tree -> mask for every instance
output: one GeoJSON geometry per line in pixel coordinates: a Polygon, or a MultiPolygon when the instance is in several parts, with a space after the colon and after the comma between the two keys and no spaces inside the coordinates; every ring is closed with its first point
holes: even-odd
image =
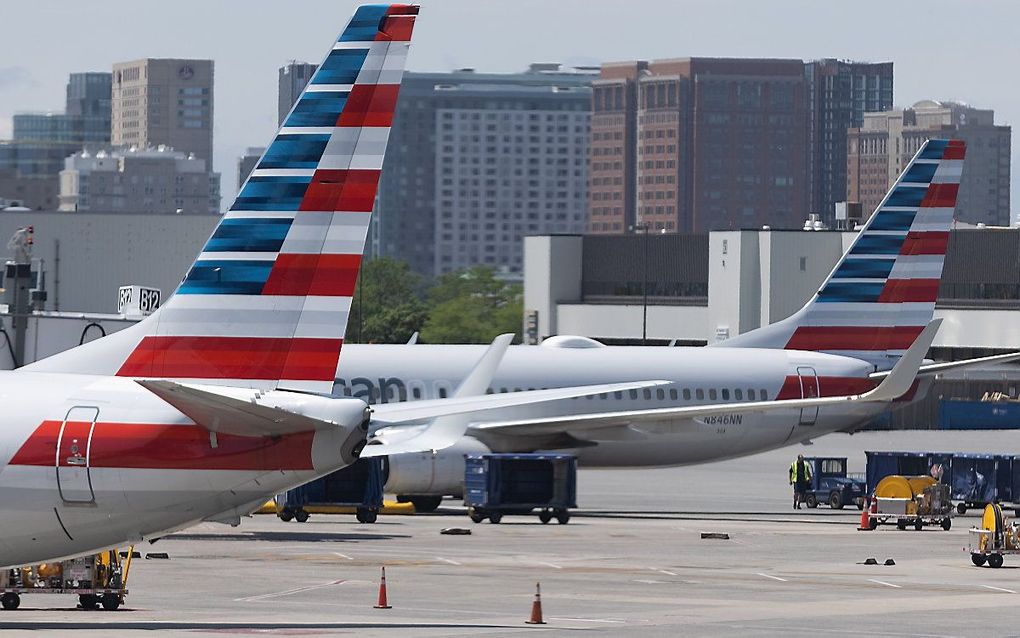
{"type": "Polygon", "coordinates": [[[385,257],[363,262],[357,287],[354,294],[348,326],[347,341],[365,343],[402,343],[407,341],[414,332],[422,329],[428,315],[426,306],[421,297],[421,277],[411,271],[406,262],[385,257]]]}
{"type": "Polygon", "coordinates": [[[513,284],[498,280],[492,268],[481,266],[471,268],[441,275],[428,293],[429,316],[421,332],[422,340],[428,343],[488,343],[500,333],[520,333],[523,309],[522,288],[519,284],[513,284]]]}

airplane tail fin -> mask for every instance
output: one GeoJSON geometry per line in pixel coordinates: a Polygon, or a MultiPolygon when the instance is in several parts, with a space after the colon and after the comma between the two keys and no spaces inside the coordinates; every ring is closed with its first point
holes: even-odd
{"type": "Polygon", "coordinates": [[[27,366],[32,370],[188,380],[235,386],[329,392],[334,381],[403,70],[418,7],[412,4],[362,5],[333,44],[245,184],[173,296],[157,312],[132,328],[27,366]]]}
{"type": "Polygon", "coordinates": [[[753,347],[816,351],[840,354],[872,362],[880,369],[889,369],[923,330],[933,317],[965,155],[965,143],[959,140],[928,140],[920,148],[818,291],[802,309],[786,319],[716,344],[721,347],[753,347]]]}

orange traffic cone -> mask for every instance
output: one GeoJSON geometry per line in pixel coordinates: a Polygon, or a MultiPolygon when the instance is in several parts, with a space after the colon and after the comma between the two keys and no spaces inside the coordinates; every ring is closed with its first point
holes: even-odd
{"type": "Polygon", "coordinates": [[[383,565],[379,590],[378,601],[374,608],[379,609],[389,609],[392,607],[388,604],[387,593],[387,588],[386,581],[385,568],[383,565]]]}
{"type": "Polygon", "coordinates": [[[867,501],[862,509],[861,517],[858,529],[858,531],[871,531],[870,522],[870,514],[872,497],[869,496],[867,501]]]}
{"type": "Polygon", "coordinates": [[[530,620],[526,621],[526,624],[546,624],[543,619],[541,598],[540,591],[540,583],[536,583],[536,592],[532,607],[530,620]]]}

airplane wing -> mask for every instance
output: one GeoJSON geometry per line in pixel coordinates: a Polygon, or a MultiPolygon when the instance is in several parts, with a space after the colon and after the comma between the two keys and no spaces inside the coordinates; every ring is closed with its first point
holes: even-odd
{"type": "MultiPolygon", "coordinates": [[[[221,432],[246,436],[275,436],[335,427],[338,420],[348,420],[360,410],[369,410],[368,405],[357,399],[337,399],[285,391],[264,391],[216,386],[199,386],[164,380],[136,380],[139,384],[212,432],[221,432]]],[[[381,404],[370,408],[371,420],[377,424],[386,425],[419,422],[449,415],[457,415],[596,394],[652,387],[670,383],[660,380],[583,386],[512,393],[440,399],[397,404],[381,404]]]]}
{"type": "MultiPolygon", "coordinates": [[[[919,368],[918,376],[929,376],[956,369],[984,365],[988,365],[1012,362],[1020,359],[1020,352],[1017,352],[949,362],[924,364],[919,368]]],[[[875,379],[882,379],[889,375],[890,371],[880,371],[869,374],[870,378],[875,379]]]]}
{"type": "Polygon", "coordinates": [[[572,433],[619,426],[635,426],[668,418],[694,418],[829,406],[857,402],[892,402],[909,391],[941,323],[941,319],[934,319],[923,331],[877,387],[864,394],[802,399],[732,403],[637,410],[509,421],[474,423],[471,430],[486,433],[513,436],[545,436],[562,433],[572,433]]]}

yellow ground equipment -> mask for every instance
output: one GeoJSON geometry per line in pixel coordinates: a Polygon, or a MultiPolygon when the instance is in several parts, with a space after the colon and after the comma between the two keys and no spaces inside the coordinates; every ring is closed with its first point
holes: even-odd
{"type": "Polygon", "coordinates": [[[877,502],[877,511],[871,518],[872,527],[895,520],[898,529],[903,530],[912,524],[916,530],[920,530],[926,525],[932,526],[939,525],[945,530],[951,529],[952,506],[949,486],[941,483],[929,476],[910,476],[890,475],[881,480],[875,488],[874,497],[877,502]]]}
{"type": "Polygon", "coordinates": [[[101,606],[107,610],[116,610],[123,603],[128,592],[126,587],[133,547],[125,553],[126,559],[122,561],[118,550],[110,550],[97,554],[66,560],[0,571],[0,607],[10,610],[19,608],[21,594],[78,594],[80,608],[88,610],[97,609],[101,606]]]}
{"type": "Polygon", "coordinates": [[[1004,555],[1011,554],[1020,554],[1020,525],[1015,521],[1010,522],[1005,516],[1000,505],[993,503],[985,506],[980,528],[971,528],[969,532],[970,541],[969,546],[972,562],[977,566],[982,566],[987,563],[989,567],[996,568],[1001,567],[1004,561],[1004,555]]]}

